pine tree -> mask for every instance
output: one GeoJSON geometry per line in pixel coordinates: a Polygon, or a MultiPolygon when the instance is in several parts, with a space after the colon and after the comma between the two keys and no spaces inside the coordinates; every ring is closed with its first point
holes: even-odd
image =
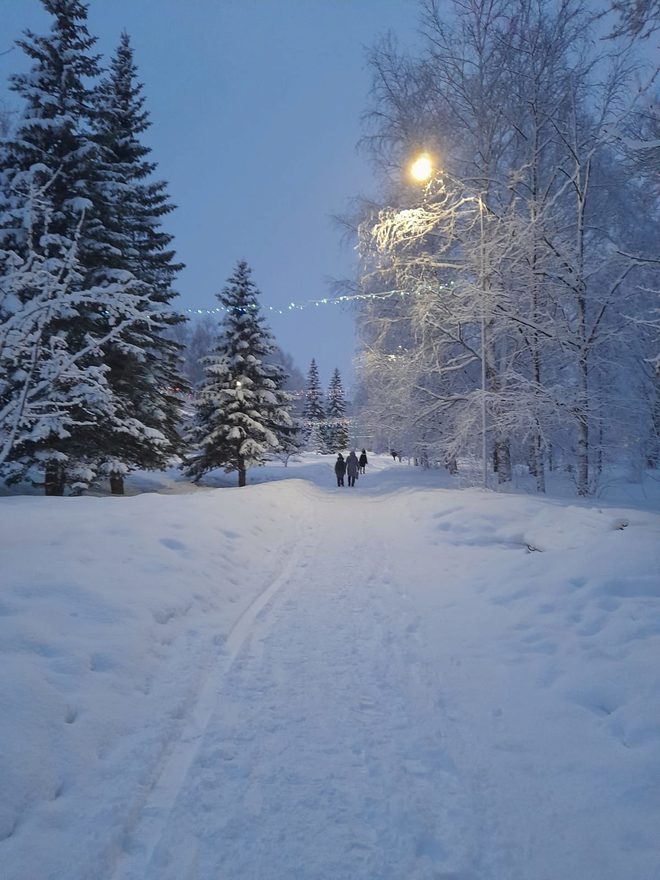
{"type": "Polygon", "coordinates": [[[303,421],[305,441],[312,450],[321,453],[326,451],[326,444],[324,436],[325,426],[325,414],[323,397],[318,370],[315,359],[312,359],[308,373],[302,417],[303,421]]]}
{"type": "Polygon", "coordinates": [[[97,281],[110,280],[125,272],[131,273],[144,297],[142,307],[145,320],[131,329],[105,351],[105,360],[110,368],[109,380],[127,429],[108,439],[108,454],[103,463],[104,470],[110,474],[113,491],[123,492],[122,474],[132,467],[157,468],[165,466],[179,443],[177,425],[180,419],[180,402],[176,392],[186,387],[180,371],[180,347],[166,331],[184,319],[168,307],[175,294],[171,286],[175,275],[183,266],[175,263],[170,236],[160,228],[162,216],[174,209],[168,200],[165,183],[150,180],[157,165],[147,159],[151,149],[141,143],[140,136],[150,126],[128,36],[123,33],[107,74],[96,90],[96,112],[94,124],[99,151],[100,237],[106,245],[106,255],[95,272],[97,281]]]}
{"type": "Polygon", "coordinates": [[[326,444],[329,451],[335,452],[346,449],[349,444],[349,430],[346,418],[346,405],[343,387],[339,369],[335,367],[330,383],[327,395],[327,415],[326,444]]]}
{"type": "Polygon", "coordinates": [[[218,344],[213,354],[206,358],[206,381],[200,390],[194,423],[187,436],[192,450],[183,468],[186,474],[198,480],[209,470],[222,467],[227,472],[238,472],[238,486],[245,486],[247,468],[264,463],[268,453],[278,451],[295,430],[287,409],[287,394],[282,390],[285,378],[282,369],[267,361],[275,344],[261,314],[258,299],[259,292],[250,277],[252,272],[245,261],[240,261],[218,298],[225,312],[218,344]]]}

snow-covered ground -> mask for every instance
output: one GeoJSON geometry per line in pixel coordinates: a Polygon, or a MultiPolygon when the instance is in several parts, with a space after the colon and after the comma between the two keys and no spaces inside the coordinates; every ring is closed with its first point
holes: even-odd
{"type": "Polygon", "coordinates": [[[332,487],[332,458],[308,457],[300,465],[250,471],[251,480],[271,480],[241,489],[203,489],[161,475],[133,477],[133,498],[0,498],[0,876],[5,880],[480,880],[659,880],[660,860],[660,518],[647,495],[631,507],[443,487],[447,478],[377,457],[355,489],[332,487]]]}

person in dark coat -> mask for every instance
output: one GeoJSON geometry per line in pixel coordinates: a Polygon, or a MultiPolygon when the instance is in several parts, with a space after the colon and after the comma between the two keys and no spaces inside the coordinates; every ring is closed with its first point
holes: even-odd
{"type": "Polygon", "coordinates": [[[344,486],[344,478],[347,466],[342,454],[340,452],[339,454],[334,468],[337,480],[337,487],[344,486]]]}
{"type": "Polygon", "coordinates": [[[346,470],[348,478],[348,486],[354,486],[359,470],[359,464],[358,459],[354,450],[352,450],[349,455],[346,461],[346,470]]]}
{"type": "Polygon", "coordinates": [[[368,462],[366,451],[363,447],[359,460],[359,471],[362,475],[366,473],[366,466],[368,462]]]}

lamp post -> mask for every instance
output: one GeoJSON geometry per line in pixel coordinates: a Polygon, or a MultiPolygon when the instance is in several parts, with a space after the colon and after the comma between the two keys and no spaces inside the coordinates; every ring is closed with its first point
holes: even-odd
{"type": "Polygon", "coordinates": [[[487,418],[486,395],[486,345],[485,286],[486,281],[485,266],[484,206],[483,198],[479,194],[478,199],[480,222],[480,285],[481,295],[480,299],[481,349],[481,394],[482,438],[482,485],[484,489],[488,489],[487,458],[487,418]]]}
{"type": "MultiPolygon", "coordinates": [[[[464,197],[462,201],[472,201],[478,204],[480,237],[479,285],[481,290],[480,307],[481,386],[482,458],[482,485],[484,489],[488,488],[487,453],[487,416],[486,393],[486,264],[484,222],[484,204],[482,195],[464,197]]],[[[427,152],[421,152],[412,162],[409,167],[410,178],[417,184],[428,184],[434,176],[434,164],[433,157],[427,152]]]]}

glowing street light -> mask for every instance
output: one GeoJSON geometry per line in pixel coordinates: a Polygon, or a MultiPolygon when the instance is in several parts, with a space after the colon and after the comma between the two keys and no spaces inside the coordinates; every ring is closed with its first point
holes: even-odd
{"type": "MultiPolygon", "coordinates": [[[[481,307],[480,321],[481,351],[481,379],[482,465],[482,484],[484,489],[488,487],[487,458],[487,418],[486,395],[487,386],[486,377],[486,318],[485,314],[486,266],[484,226],[484,215],[485,205],[481,194],[464,198],[464,200],[474,202],[478,205],[480,226],[480,269],[481,307]]],[[[409,167],[410,175],[416,183],[424,184],[429,182],[435,173],[433,158],[428,152],[421,152],[409,167]]]]}
{"type": "Polygon", "coordinates": [[[410,167],[410,172],[411,176],[416,182],[423,183],[431,179],[434,170],[432,157],[428,153],[423,152],[413,161],[410,167]]]}

